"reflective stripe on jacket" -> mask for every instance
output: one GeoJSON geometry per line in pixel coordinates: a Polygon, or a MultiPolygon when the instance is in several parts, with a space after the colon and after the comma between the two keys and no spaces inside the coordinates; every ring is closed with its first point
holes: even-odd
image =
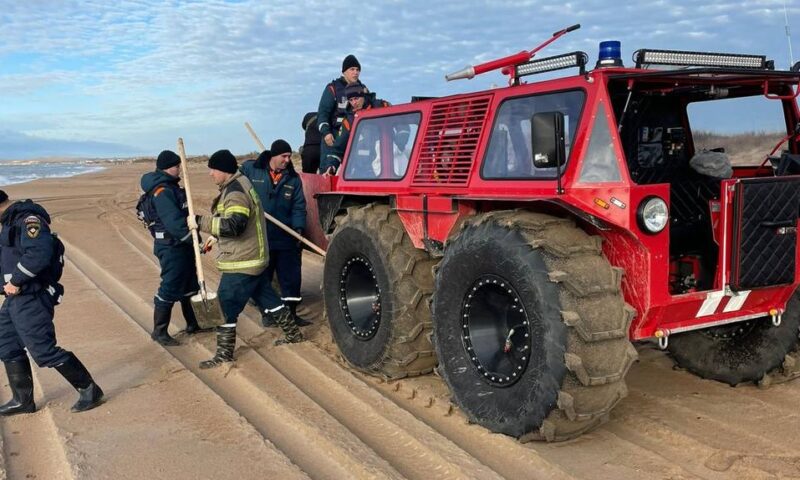
{"type": "Polygon", "coordinates": [[[223,272],[257,275],[264,270],[268,262],[268,248],[265,219],[258,195],[248,178],[238,172],[220,186],[220,195],[212,202],[212,216],[202,216],[198,223],[200,230],[216,236],[219,240],[216,262],[218,269],[223,272]]]}

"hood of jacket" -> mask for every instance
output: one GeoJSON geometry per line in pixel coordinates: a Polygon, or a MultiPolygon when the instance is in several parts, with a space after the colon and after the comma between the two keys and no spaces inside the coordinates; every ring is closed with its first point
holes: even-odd
{"type": "Polygon", "coordinates": [[[48,224],[51,223],[51,219],[49,215],[43,207],[35,203],[29,199],[18,201],[14,203],[5,210],[0,218],[0,223],[9,225],[14,223],[20,217],[32,215],[36,215],[45,220],[48,224]]]}
{"type": "Polygon", "coordinates": [[[172,183],[178,183],[180,179],[179,177],[174,177],[160,170],[155,170],[157,171],[149,172],[142,176],[140,183],[141,188],[145,192],[149,192],[157,186],[161,184],[172,183]]]}

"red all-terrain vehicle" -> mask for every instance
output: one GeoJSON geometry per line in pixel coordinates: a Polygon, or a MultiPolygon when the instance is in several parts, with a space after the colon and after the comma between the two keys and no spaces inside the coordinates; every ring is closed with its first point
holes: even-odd
{"type": "MultiPolygon", "coordinates": [[[[603,42],[596,68],[586,72],[587,55],[581,51],[532,61],[530,51],[460,71],[449,78],[463,78],[501,67],[511,80],[507,87],[374,109],[358,116],[334,189],[318,197],[321,224],[331,236],[324,268],[324,302],[333,336],[346,360],[362,371],[395,379],[437,370],[451,390],[453,400],[471,420],[491,430],[519,437],[559,440],[574,437],[607,420],[610,411],[626,394],[625,375],[638,355],[631,341],[654,340],[669,351],[678,365],[702,377],[734,385],[758,380],[778,366],[797,344],[800,319],[797,222],[800,211],[800,119],[796,102],[800,72],[778,71],[762,56],[655,50],[637,50],[634,68],[623,66],[617,42],[603,42]],[[785,133],[783,154],[765,160],[781,146],[751,158],[756,167],[732,167],[725,152],[700,149],[690,122],[695,106],[746,98],[773,106],[785,133]],[[570,68],[576,74],[532,83],[521,81],[528,75],[570,68]]],[[[557,32],[549,42],[577,26],[557,32]]]]}

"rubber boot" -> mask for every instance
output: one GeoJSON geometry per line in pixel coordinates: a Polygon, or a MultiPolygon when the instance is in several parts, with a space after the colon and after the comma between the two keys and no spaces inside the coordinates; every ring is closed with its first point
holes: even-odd
{"type": "Polygon", "coordinates": [[[201,369],[208,369],[213,368],[228,362],[232,362],[234,358],[233,356],[235,347],[236,337],[236,326],[221,326],[217,328],[217,347],[215,355],[210,360],[202,361],[199,365],[201,369]]]}
{"type": "Polygon", "coordinates": [[[151,338],[163,346],[176,346],[181,344],[168,334],[168,328],[171,318],[171,308],[166,308],[162,306],[155,306],[154,311],[154,326],[151,338]]]}
{"type": "Polygon", "coordinates": [[[100,387],[96,384],[88,371],[82,363],[74,354],[70,353],[67,361],[55,367],[58,372],[76,389],[79,395],[78,401],[71,408],[71,412],[83,412],[94,408],[102,403],[104,393],[100,387]]]}
{"type": "Polygon", "coordinates": [[[273,313],[276,321],[281,328],[286,338],[279,339],[274,342],[274,345],[280,345],[290,343],[298,343],[304,341],[303,335],[295,321],[289,308],[285,307],[273,313]]]}
{"type": "Polygon", "coordinates": [[[293,318],[296,324],[300,327],[308,326],[313,323],[298,316],[297,313],[298,304],[301,302],[297,301],[285,301],[286,306],[289,308],[293,318]]]}
{"type": "Polygon", "coordinates": [[[31,367],[29,360],[27,356],[23,359],[4,362],[12,394],[12,399],[0,407],[0,416],[7,416],[25,413],[33,413],[36,409],[33,397],[33,383],[31,367]]]}
{"type": "Polygon", "coordinates": [[[198,325],[194,311],[192,307],[190,297],[184,297],[180,302],[181,310],[186,322],[186,326],[185,333],[188,335],[192,335],[197,333],[208,332],[212,330],[212,328],[202,328],[198,325]]]}
{"type": "Polygon", "coordinates": [[[262,311],[261,322],[263,327],[268,328],[274,328],[278,327],[277,321],[276,323],[275,318],[277,312],[272,313],[267,310],[262,311]]]}

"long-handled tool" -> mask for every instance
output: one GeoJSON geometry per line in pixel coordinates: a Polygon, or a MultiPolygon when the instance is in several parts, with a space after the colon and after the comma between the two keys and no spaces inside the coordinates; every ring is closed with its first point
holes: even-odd
{"type": "MultiPolygon", "coordinates": [[[[325,250],[302,236],[266,212],[264,212],[265,218],[283,230],[294,238],[298,240],[308,247],[316,253],[324,257],[326,254],[325,250]]],[[[261,151],[266,150],[265,146],[250,125],[249,122],[245,122],[244,125],[261,151]]]]}
{"type": "Polygon", "coordinates": [[[290,228],[279,220],[268,213],[264,212],[266,219],[274,224],[291,236],[302,243],[307,246],[313,251],[323,257],[326,255],[326,251],[321,248],[300,235],[295,231],[290,228]]]}
{"type": "MultiPolygon", "coordinates": [[[[196,316],[198,324],[201,328],[211,328],[221,325],[225,323],[224,317],[220,303],[216,293],[208,291],[205,284],[203,269],[200,253],[199,234],[196,228],[192,228],[190,231],[192,237],[196,268],[199,287],[199,293],[191,297],[191,304],[196,316]]],[[[188,169],[183,139],[179,137],[178,142],[178,147],[181,163],[181,168],[187,199],[187,203],[190,217],[195,217],[189,181],[188,169]]]]}

